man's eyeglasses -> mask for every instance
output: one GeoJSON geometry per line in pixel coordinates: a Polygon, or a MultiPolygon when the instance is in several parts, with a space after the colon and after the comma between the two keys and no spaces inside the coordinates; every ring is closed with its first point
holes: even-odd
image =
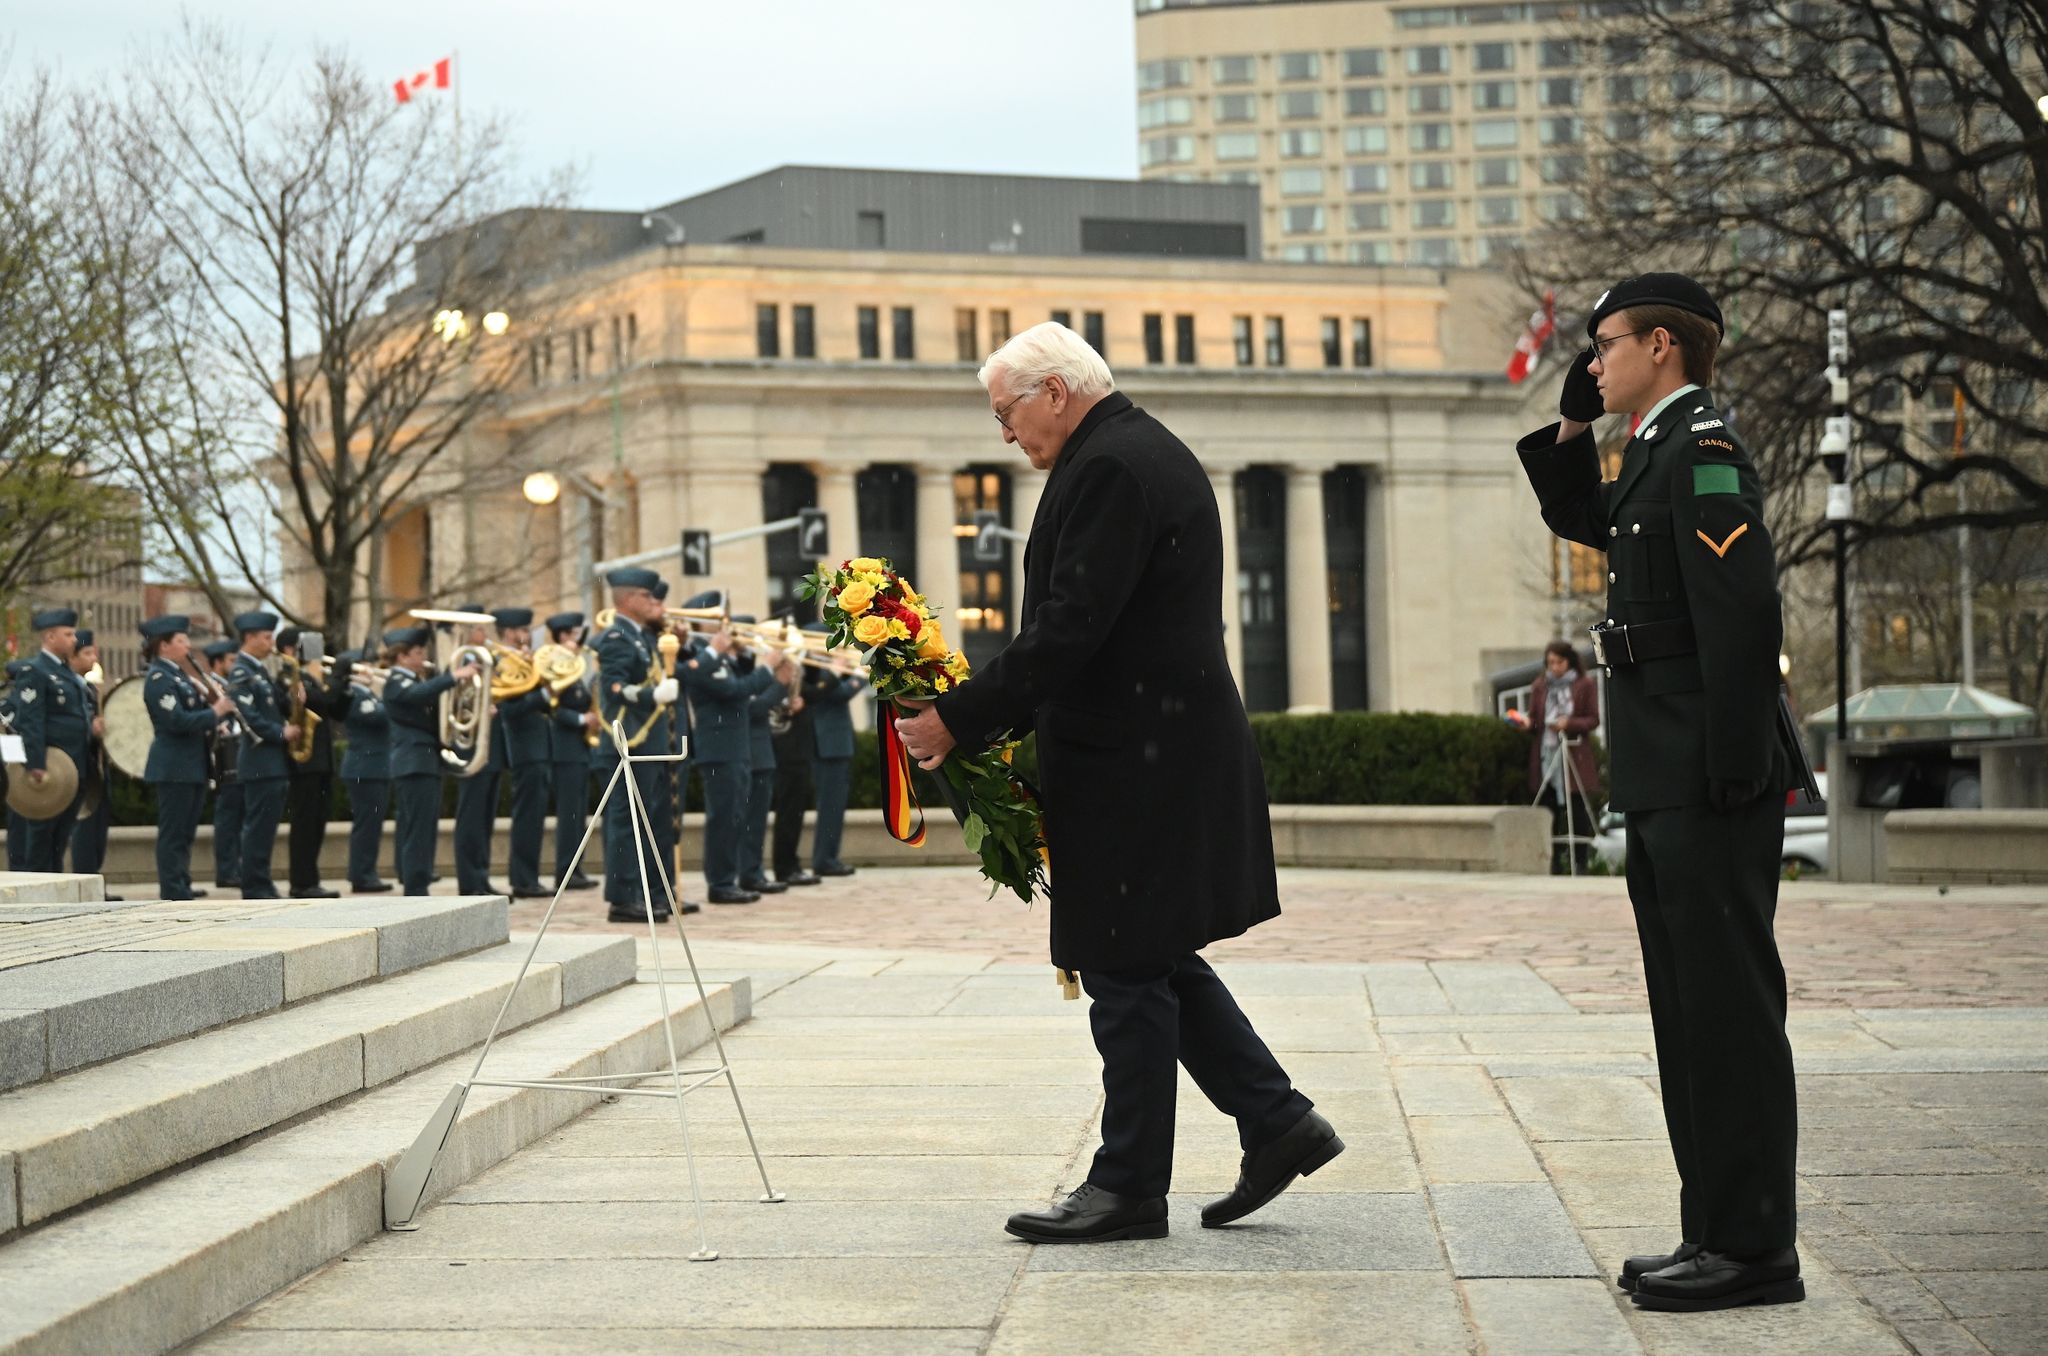
{"type": "Polygon", "coordinates": [[[1656,327],[1650,328],[1595,340],[1589,347],[1595,361],[1604,361],[1609,348],[1623,339],[1653,332],[1656,327]]]}
{"type": "Polygon", "coordinates": [[[993,416],[998,424],[1007,430],[1013,431],[1007,419],[1007,414],[1020,402],[1038,393],[1038,387],[1015,397],[1000,409],[994,412],[993,416]]]}

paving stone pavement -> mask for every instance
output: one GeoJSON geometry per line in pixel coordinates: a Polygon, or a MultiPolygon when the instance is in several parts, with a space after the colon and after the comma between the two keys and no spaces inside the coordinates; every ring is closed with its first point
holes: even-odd
{"type": "Polygon", "coordinates": [[[1082,1003],[1062,1002],[1044,964],[934,950],[734,939],[718,913],[691,934],[708,972],[752,975],[756,1016],[726,1042],[782,1204],[767,1205],[730,1102],[710,1088],[688,1102],[716,1262],[691,1264],[697,1233],[672,1105],[633,1097],[602,1105],[427,1210],[416,1233],[382,1235],[195,1343],[202,1353],[512,1352],[1070,1353],[1076,1350],[1487,1353],[2036,1353],[2048,1348],[2048,1006],[1994,991],[1963,1005],[1805,1007],[1790,1023],[1801,1070],[1804,1304],[1692,1317],[1638,1312],[1611,1284],[1621,1257],[1676,1242],[1676,1183],[1662,1135],[1648,1022],[1491,945],[1466,958],[1276,962],[1246,938],[1209,953],[1285,1065],[1346,1137],[1348,1152],[1236,1228],[1199,1229],[1199,1202],[1229,1188],[1238,1167],[1234,1132],[1184,1079],[1169,1238],[1080,1248],[1031,1247],[1001,1233],[1002,1217],[1082,1181],[1096,1140],[1101,1088],[1082,1003]]]}

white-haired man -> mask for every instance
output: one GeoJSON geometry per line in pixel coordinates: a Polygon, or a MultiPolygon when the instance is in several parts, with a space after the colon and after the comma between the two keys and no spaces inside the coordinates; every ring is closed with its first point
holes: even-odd
{"type": "Polygon", "coordinates": [[[1343,1142],[1292,1083],[1198,951],[1279,914],[1263,775],[1223,644],[1221,517],[1206,471],[1181,441],[1115,390],[1107,364],[1070,329],[1050,322],[1022,332],[992,356],[979,373],[1003,436],[1049,475],[1031,535],[1021,628],[1013,642],[964,685],[898,725],[909,749],[930,769],[957,746],[979,748],[1011,733],[1035,729],[1055,888],[1050,909],[1052,962],[1079,975],[1092,1000],[1091,1026],[1104,1066],[1103,1142],[1084,1185],[1049,1210],[1013,1214],[1007,1231],[1035,1242],[1093,1242],[1166,1235],[1178,1063],[1238,1126],[1244,1157],[1237,1188],[1201,1211],[1204,1226],[1225,1225],[1250,1213],[1342,1152],[1343,1142]]]}

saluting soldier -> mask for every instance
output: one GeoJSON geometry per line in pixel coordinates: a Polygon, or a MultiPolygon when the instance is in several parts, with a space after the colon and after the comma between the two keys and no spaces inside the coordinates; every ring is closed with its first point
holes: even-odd
{"type": "MultiPolygon", "coordinates": [[[[585,677],[559,692],[548,725],[550,773],[556,823],[554,848],[555,878],[563,889],[591,889],[597,880],[579,873],[564,880],[587,828],[593,749],[589,737],[600,727],[591,696],[593,676],[588,670],[593,657],[587,654],[585,677]]],[[[584,613],[564,612],[547,617],[546,624],[553,642],[579,652],[583,651],[584,613]]]]}
{"type": "Polygon", "coordinates": [[[385,820],[391,801],[391,722],[384,703],[370,684],[355,675],[356,664],[375,665],[383,652],[366,647],[363,651],[348,651],[336,657],[337,681],[346,678],[345,700],[337,707],[347,735],[340,771],[351,807],[347,876],[352,893],[385,893],[393,887],[377,873],[385,820]]]}
{"type": "Polygon", "coordinates": [[[243,899],[272,899],[280,897],[272,877],[271,865],[277,829],[284,813],[290,764],[288,748],[300,733],[298,725],[285,723],[283,694],[263,663],[274,653],[277,616],[264,610],[239,614],[233,622],[241,644],[228,678],[246,733],[238,769],[244,792],[244,817],[241,850],[241,887],[243,899]]]}
{"type": "MultiPolygon", "coordinates": [[[[851,782],[851,766],[855,745],[850,703],[866,690],[866,676],[857,672],[843,676],[816,671],[805,680],[811,707],[813,747],[813,773],[816,789],[816,815],[813,838],[812,869],[818,877],[850,877],[856,870],[841,860],[844,822],[851,782]]],[[[829,630],[823,622],[806,629],[829,630]]]]}
{"type": "MultiPolygon", "coordinates": [[[[599,746],[599,765],[608,778],[620,759],[610,733],[615,722],[621,724],[634,754],[661,754],[670,750],[670,722],[681,685],[674,675],[662,676],[655,632],[664,617],[660,577],[652,571],[628,567],[607,574],[616,617],[598,641],[600,715],[604,724],[599,746]]],[[[636,817],[624,788],[613,789],[605,809],[605,890],[609,922],[635,922],[647,916],[640,891],[639,854],[647,852],[673,892],[672,810],[665,764],[635,764],[631,770],[654,831],[652,841],[640,834],[641,849],[636,850],[636,817]]],[[[667,894],[653,887],[652,914],[658,922],[670,916],[667,894]]]]}
{"type": "MultiPolygon", "coordinates": [[[[18,683],[16,727],[26,747],[26,774],[32,782],[41,783],[46,775],[49,749],[56,748],[68,755],[78,770],[83,784],[93,714],[88,686],[68,665],[75,647],[77,613],[66,607],[35,612],[30,623],[40,634],[41,648],[18,683]]],[[[75,823],[79,798],[75,794],[69,804],[49,819],[26,821],[25,870],[59,874],[75,823]]]]}
{"type": "Polygon", "coordinates": [[[160,897],[166,900],[187,900],[206,896],[206,890],[193,888],[190,871],[191,855],[210,773],[211,753],[209,742],[222,721],[233,717],[238,706],[227,693],[202,684],[192,669],[188,617],[166,613],[140,624],[145,653],[144,700],[154,732],[143,775],[154,790],[157,806],[155,856],[160,897]]]}
{"type": "MultiPolygon", "coordinates": [[[[789,888],[785,883],[769,880],[763,869],[763,849],[777,781],[777,761],[772,727],[785,711],[791,714],[800,703],[793,659],[771,650],[763,654],[750,653],[740,659],[746,679],[759,685],[748,705],[750,774],[744,818],[739,837],[739,883],[741,890],[758,894],[780,894],[789,888]],[[760,683],[760,675],[766,674],[768,682],[760,683]]],[[[734,617],[735,622],[752,625],[753,617],[734,617]]]]}
{"type": "MultiPolygon", "coordinates": [[[[91,707],[87,761],[79,767],[82,799],[89,794],[93,802],[90,811],[82,811],[73,830],[69,848],[72,872],[79,874],[100,874],[105,863],[111,822],[111,790],[104,743],[104,721],[101,711],[103,674],[93,674],[101,662],[93,630],[78,627],[68,667],[82,680],[91,707]]],[[[123,897],[109,893],[104,898],[119,903],[123,897]]]]}
{"type": "Polygon", "coordinates": [[[395,806],[396,868],[406,896],[426,896],[431,886],[440,801],[443,747],[439,737],[438,699],[443,692],[478,673],[477,665],[465,662],[449,672],[428,678],[427,648],[433,635],[427,626],[386,631],[383,638],[392,651],[392,666],[385,682],[383,701],[390,725],[390,768],[395,806]]]}
{"type": "Polygon", "coordinates": [[[1612,807],[1626,812],[1626,873],[1643,953],[1665,1115],[1681,1184],[1681,1245],[1670,1254],[1627,1259],[1619,1283],[1646,1309],[1697,1310],[1804,1298],[1794,1246],[1796,1114],[1793,1062],[1785,1031],[1786,983],[1773,932],[1790,761],[1776,734],[1781,605],[1758,475],[1709,390],[1723,329],[1721,311],[1703,287],[1683,274],[1654,273],[1624,280],[1599,298],[1587,325],[1592,342],[1566,375],[1560,421],[1522,439],[1517,450],[1554,533],[1608,554],[1608,618],[1594,630],[1597,660],[1608,667],[1612,807]],[[1592,423],[1606,412],[1641,415],[1615,481],[1603,483],[1592,423]]]}
{"type": "MultiPolygon", "coordinates": [[[[752,781],[752,702],[773,680],[769,673],[748,663],[743,671],[730,631],[721,629],[694,653],[683,674],[693,717],[691,764],[701,785],[704,805],[703,871],[707,885],[707,899],[714,904],[733,905],[754,903],[761,894],[740,884],[741,840],[746,824],[752,781]]],[[[685,607],[715,607],[719,595],[707,592],[689,600],[685,607]]]]}
{"type": "MultiPolygon", "coordinates": [[[[528,692],[499,703],[493,725],[492,777],[509,770],[511,778],[511,838],[508,869],[511,896],[518,899],[546,897],[550,893],[542,885],[539,872],[547,809],[551,756],[549,707],[552,698],[544,682],[528,692]]],[[[493,611],[501,646],[531,654],[533,611],[529,608],[504,608],[493,611]]]]}
{"type": "MultiPolygon", "coordinates": [[[[213,817],[214,885],[226,889],[240,889],[241,849],[244,819],[244,792],[239,773],[239,759],[244,740],[238,722],[235,731],[218,746],[213,817]]],[[[202,651],[208,670],[225,685],[238,651],[235,640],[221,637],[207,644],[202,651]]]]}

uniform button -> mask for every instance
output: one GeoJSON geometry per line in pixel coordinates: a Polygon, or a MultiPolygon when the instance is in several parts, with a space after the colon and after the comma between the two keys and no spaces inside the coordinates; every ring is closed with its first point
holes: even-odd
{"type": "Polygon", "coordinates": [[[1617,582],[1617,576],[1615,572],[1610,571],[1607,576],[1609,584],[1617,582]]]}
{"type": "Polygon", "coordinates": [[[1634,523],[1631,528],[1632,534],[1639,534],[1641,530],[1641,526],[1640,523],[1634,523]]]}

